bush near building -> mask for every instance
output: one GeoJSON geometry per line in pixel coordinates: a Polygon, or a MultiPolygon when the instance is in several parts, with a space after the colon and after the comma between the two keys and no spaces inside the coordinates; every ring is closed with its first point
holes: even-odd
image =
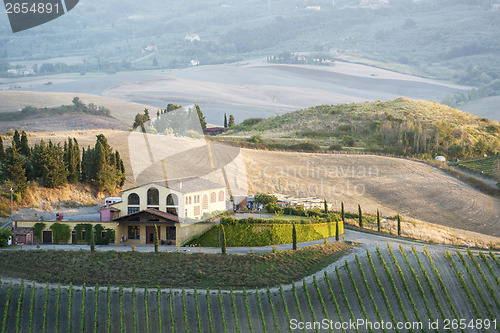
{"type": "MultiPolygon", "coordinates": [[[[292,243],[293,223],[295,223],[297,234],[297,242],[303,242],[331,237],[335,237],[336,223],[339,223],[339,234],[344,234],[343,224],[335,215],[331,215],[331,217],[299,220],[267,219],[255,219],[251,218],[238,220],[232,217],[222,218],[221,222],[224,226],[227,247],[246,246],[244,247],[275,245],[292,243]]],[[[200,236],[193,237],[186,245],[198,245],[210,247],[215,247],[219,246],[219,230],[216,225],[200,236]]]]}

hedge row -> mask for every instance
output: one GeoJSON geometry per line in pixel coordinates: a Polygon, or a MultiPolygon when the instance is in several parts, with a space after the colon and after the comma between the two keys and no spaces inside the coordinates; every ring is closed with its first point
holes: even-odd
{"type": "MultiPolygon", "coordinates": [[[[275,245],[282,244],[288,244],[292,242],[292,234],[293,224],[259,224],[240,223],[236,224],[225,224],[224,229],[227,247],[233,247],[246,246],[244,247],[275,245]]],[[[296,224],[297,236],[297,242],[303,242],[321,239],[335,236],[335,222],[330,223],[304,224],[296,224]]],[[[219,230],[218,226],[214,226],[206,232],[199,236],[192,238],[187,245],[200,245],[206,247],[219,247],[219,230]]],[[[342,222],[339,222],[339,234],[343,234],[344,230],[342,222]]]]}

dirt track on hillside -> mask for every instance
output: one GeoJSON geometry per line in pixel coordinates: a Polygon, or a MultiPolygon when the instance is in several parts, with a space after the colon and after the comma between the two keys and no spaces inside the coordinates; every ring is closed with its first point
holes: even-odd
{"type": "Polygon", "coordinates": [[[456,179],[433,167],[422,163],[403,159],[366,155],[339,155],[259,151],[246,149],[242,151],[245,158],[249,182],[249,192],[267,192],[288,194],[298,197],[324,197],[339,208],[342,200],[346,203],[346,211],[357,212],[358,202],[365,212],[375,214],[378,207],[383,216],[393,216],[398,213],[411,218],[453,228],[457,228],[494,236],[500,236],[500,200],[483,194],[456,179]]]}

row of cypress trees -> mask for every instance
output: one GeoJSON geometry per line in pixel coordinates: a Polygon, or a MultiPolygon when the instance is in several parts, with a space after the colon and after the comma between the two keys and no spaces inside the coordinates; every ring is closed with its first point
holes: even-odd
{"type": "Polygon", "coordinates": [[[118,151],[113,151],[102,134],[98,135],[95,146],[82,149],[81,155],[78,141],[74,138],[68,138],[63,145],[53,143],[50,139],[47,144],[43,139],[30,148],[27,135],[23,130],[21,134],[16,129],[10,146],[4,149],[3,140],[0,136],[0,179],[11,184],[17,193],[24,194],[30,181],[37,181],[45,187],[52,188],[79,182],[89,183],[101,191],[111,191],[118,186],[122,186],[125,180],[125,170],[123,162],[118,151]]]}

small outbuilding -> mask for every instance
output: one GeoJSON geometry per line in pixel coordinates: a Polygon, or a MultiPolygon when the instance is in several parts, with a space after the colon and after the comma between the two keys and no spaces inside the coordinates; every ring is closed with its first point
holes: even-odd
{"type": "Polygon", "coordinates": [[[16,227],[11,230],[12,235],[13,233],[12,244],[33,244],[33,228],[31,227],[16,227]]]}

